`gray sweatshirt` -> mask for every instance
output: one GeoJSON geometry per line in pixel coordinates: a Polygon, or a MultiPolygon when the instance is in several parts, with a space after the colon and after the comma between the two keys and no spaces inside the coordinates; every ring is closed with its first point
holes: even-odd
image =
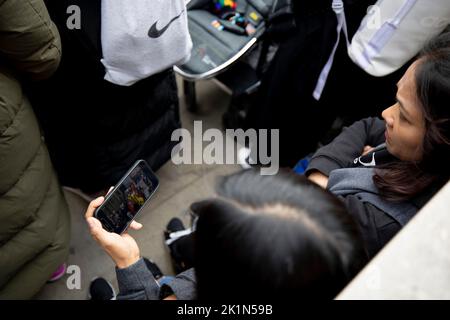
{"type": "Polygon", "coordinates": [[[118,300],[160,300],[172,294],[176,296],[178,300],[193,300],[197,298],[196,289],[196,281],[194,269],[190,269],[177,275],[170,283],[160,286],[146,266],[145,262],[141,259],[134,264],[124,269],[116,268],[116,272],[119,290],[118,300]]]}

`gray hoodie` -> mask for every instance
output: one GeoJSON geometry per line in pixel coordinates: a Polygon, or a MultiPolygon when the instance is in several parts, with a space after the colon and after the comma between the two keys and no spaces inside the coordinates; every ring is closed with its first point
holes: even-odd
{"type": "Polygon", "coordinates": [[[160,300],[172,294],[176,296],[178,300],[193,300],[197,298],[196,289],[196,281],[194,269],[190,269],[177,275],[172,281],[167,284],[160,286],[147,267],[143,259],[141,259],[134,264],[124,269],[116,268],[116,272],[119,290],[118,300],[160,300]]]}

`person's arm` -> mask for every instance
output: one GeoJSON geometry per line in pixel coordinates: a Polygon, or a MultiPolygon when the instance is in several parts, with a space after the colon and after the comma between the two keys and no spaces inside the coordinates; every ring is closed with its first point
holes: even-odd
{"type": "MultiPolygon", "coordinates": [[[[143,260],[140,256],[140,251],[135,240],[126,232],[120,235],[106,231],[102,226],[100,221],[94,217],[94,211],[104,201],[104,197],[99,197],[90,203],[85,215],[92,236],[112,259],[116,265],[116,273],[119,286],[119,291],[118,299],[125,300],[157,300],[166,298],[175,299],[191,300],[196,298],[196,280],[194,270],[190,269],[178,275],[168,284],[160,288],[157,282],[143,260]]],[[[129,228],[136,230],[141,229],[143,225],[133,220],[129,228]]]]}
{"type": "Polygon", "coordinates": [[[139,259],[137,262],[125,268],[116,268],[116,273],[119,289],[119,293],[117,297],[118,300],[159,300],[160,289],[159,285],[146,265],[143,259],[139,259]]]}
{"type": "Polygon", "coordinates": [[[308,179],[314,182],[324,189],[326,189],[328,184],[328,176],[327,176],[320,172],[316,170],[312,170],[309,172],[308,179]]]}
{"type": "Polygon", "coordinates": [[[313,156],[305,173],[306,176],[320,185],[326,184],[327,178],[332,170],[347,167],[351,161],[360,156],[366,151],[368,146],[376,146],[384,142],[384,136],[385,126],[384,121],[377,118],[367,118],[356,122],[350,126],[345,128],[331,143],[319,149],[313,156]]]}
{"type": "MultiPolygon", "coordinates": [[[[311,170],[308,175],[308,179],[314,182],[324,189],[326,189],[328,185],[329,179],[329,177],[317,170],[311,170]]],[[[364,147],[361,157],[367,154],[372,151],[374,147],[368,145],[364,147]]]]}
{"type": "Polygon", "coordinates": [[[43,0],[0,0],[0,54],[5,58],[20,72],[29,75],[31,79],[36,80],[48,78],[57,68],[60,62],[61,50],[61,42],[57,28],[51,20],[43,0]]]}
{"type": "Polygon", "coordinates": [[[190,269],[178,275],[167,284],[160,287],[156,280],[146,266],[144,261],[141,258],[138,262],[126,268],[122,269],[116,268],[116,272],[119,290],[118,300],[157,300],[161,299],[168,300],[192,300],[196,299],[196,280],[194,270],[190,269]]]}
{"type": "MultiPolygon", "coordinates": [[[[99,220],[94,217],[95,209],[103,203],[105,197],[99,197],[90,203],[85,214],[86,221],[88,224],[91,235],[111,258],[116,265],[116,272],[122,297],[129,299],[159,299],[159,286],[141,258],[139,248],[135,240],[126,232],[121,235],[106,231],[99,220]]],[[[133,220],[129,228],[136,230],[142,229],[142,225],[133,220]]]]}
{"type": "Polygon", "coordinates": [[[166,284],[161,287],[160,298],[166,300],[172,300],[176,299],[181,300],[193,300],[197,299],[197,283],[194,269],[191,268],[177,275],[173,280],[166,284]]]}

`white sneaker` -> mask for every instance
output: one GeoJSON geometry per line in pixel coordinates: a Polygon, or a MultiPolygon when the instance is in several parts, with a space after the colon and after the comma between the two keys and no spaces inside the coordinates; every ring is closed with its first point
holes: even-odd
{"type": "Polygon", "coordinates": [[[238,162],[244,170],[245,169],[249,169],[251,168],[250,161],[251,158],[250,157],[251,152],[250,148],[244,147],[240,149],[239,149],[237,157],[238,162]]]}

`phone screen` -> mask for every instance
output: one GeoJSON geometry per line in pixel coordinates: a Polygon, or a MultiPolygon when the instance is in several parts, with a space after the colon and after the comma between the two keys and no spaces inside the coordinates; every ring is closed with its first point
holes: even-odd
{"type": "Polygon", "coordinates": [[[128,226],[148,200],[149,200],[159,185],[158,179],[144,160],[140,160],[131,168],[114,189],[106,198],[100,207],[96,210],[95,217],[101,221],[103,228],[108,231],[120,234],[124,232],[128,226]]]}

